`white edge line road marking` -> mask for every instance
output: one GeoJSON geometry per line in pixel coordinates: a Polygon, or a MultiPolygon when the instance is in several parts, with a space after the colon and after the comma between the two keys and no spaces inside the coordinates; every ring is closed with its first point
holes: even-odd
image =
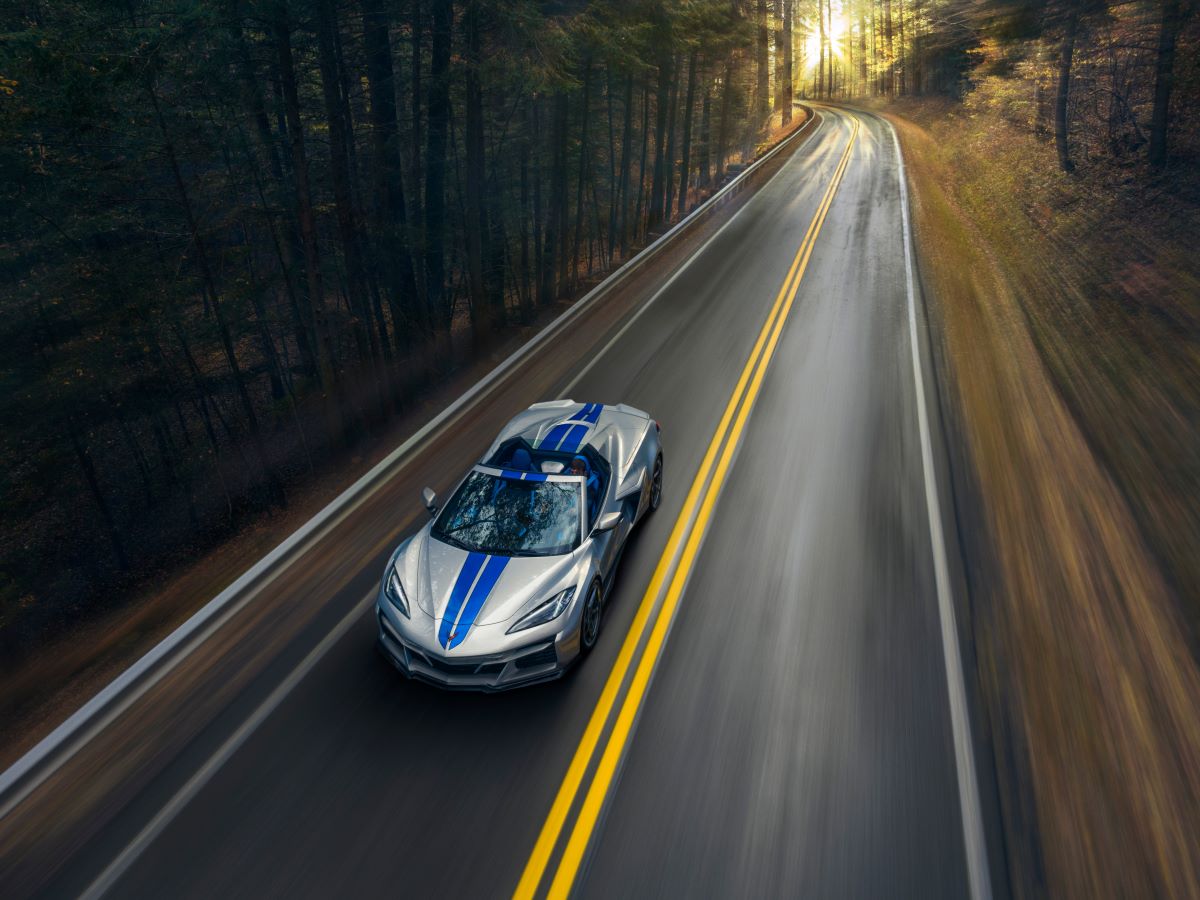
{"type": "Polygon", "coordinates": [[[275,711],[291,691],[320,661],[327,651],[339,641],[375,600],[377,593],[373,590],[352,609],[254,711],[251,715],[171,798],[167,803],[82,893],[81,900],[95,900],[107,892],[176,816],[238,750],[261,724],[275,711]]]}
{"type": "Polygon", "coordinates": [[[337,526],[373,493],[367,489],[399,463],[401,469],[410,455],[436,432],[458,420],[470,406],[505,377],[514,368],[586,310],[599,298],[648,262],[684,230],[770,160],[807,133],[813,120],[818,118],[811,110],[808,119],[789,136],[581,298],[361,477],[334,500],[85,703],[0,775],[0,799],[11,793],[0,806],[0,819],[4,818],[63,763],[157,683],[202,642],[241,609],[263,587],[287,567],[283,566],[260,584],[254,584],[306,540],[337,526]],[[21,782],[71,741],[63,758],[25,783],[21,782]],[[132,690],[128,696],[100,720],[96,720],[122,693],[132,690]],[[160,669],[147,679],[153,668],[161,665],[160,669]]]}
{"type": "Polygon", "coordinates": [[[936,479],[934,470],[916,319],[913,268],[913,250],[904,162],[896,131],[891,122],[881,118],[891,131],[898,162],[905,254],[905,269],[909,327],[925,488],[925,494],[934,561],[935,578],[956,762],[957,778],[971,900],[990,900],[992,893],[972,744],[965,685],[957,632],[936,479]]]}

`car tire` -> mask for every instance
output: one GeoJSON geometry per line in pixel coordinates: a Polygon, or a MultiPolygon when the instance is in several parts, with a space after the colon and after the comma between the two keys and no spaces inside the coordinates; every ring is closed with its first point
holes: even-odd
{"type": "Polygon", "coordinates": [[[662,491],[663,461],[661,453],[656,459],[650,490],[650,494],[647,512],[653,512],[658,508],[661,502],[662,491]]]}
{"type": "Polygon", "coordinates": [[[584,601],[580,624],[580,649],[581,655],[587,655],[595,646],[602,628],[603,618],[603,591],[600,582],[597,578],[591,585],[587,596],[584,601]]]}

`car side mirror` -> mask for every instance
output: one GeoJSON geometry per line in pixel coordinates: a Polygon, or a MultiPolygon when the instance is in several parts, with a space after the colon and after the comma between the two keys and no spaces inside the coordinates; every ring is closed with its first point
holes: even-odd
{"type": "Polygon", "coordinates": [[[422,499],[425,507],[431,516],[436,514],[438,510],[437,497],[434,491],[430,487],[425,487],[422,491],[422,499]]]}
{"type": "Polygon", "coordinates": [[[600,517],[595,527],[598,532],[606,532],[615,528],[622,521],[622,514],[618,511],[614,511],[605,514],[600,517]]]}

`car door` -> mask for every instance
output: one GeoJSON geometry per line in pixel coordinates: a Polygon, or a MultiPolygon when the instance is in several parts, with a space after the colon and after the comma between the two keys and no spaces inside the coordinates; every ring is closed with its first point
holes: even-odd
{"type": "Polygon", "coordinates": [[[605,579],[609,578],[611,571],[619,562],[621,554],[646,498],[649,479],[643,467],[635,466],[626,476],[625,482],[619,486],[615,478],[610,480],[608,495],[601,514],[614,511],[620,512],[621,518],[617,526],[606,533],[606,543],[602,565],[605,579]]]}
{"type": "Polygon", "coordinates": [[[600,505],[596,521],[589,522],[589,527],[593,529],[593,538],[596,542],[602,577],[607,585],[611,578],[612,571],[619,559],[620,551],[624,544],[631,526],[631,519],[625,512],[626,502],[616,500],[616,479],[611,477],[605,491],[605,499],[600,505]],[[622,512],[621,520],[617,526],[605,532],[595,532],[595,524],[614,510],[622,512]]]}

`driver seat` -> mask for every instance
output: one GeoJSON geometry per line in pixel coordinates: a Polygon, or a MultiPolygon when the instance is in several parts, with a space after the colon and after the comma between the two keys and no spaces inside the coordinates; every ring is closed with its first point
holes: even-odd
{"type": "Polygon", "coordinates": [[[522,471],[533,471],[533,460],[529,451],[523,447],[518,447],[513,453],[509,462],[509,467],[522,471]]]}

